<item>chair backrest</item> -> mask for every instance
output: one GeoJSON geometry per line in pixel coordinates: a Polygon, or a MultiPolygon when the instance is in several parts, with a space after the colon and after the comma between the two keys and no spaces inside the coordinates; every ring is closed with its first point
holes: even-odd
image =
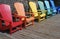
{"type": "Polygon", "coordinates": [[[38,4],[42,13],[44,13],[46,12],[42,10],[46,10],[45,9],[44,5],[42,1],[38,1],[38,4]]]}
{"type": "Polygon", "coordinates": [[[25,16],[25,12],[24,7],[22,3],[17,2],[13,4],[15,5],[14,6],[19,16],[25,16]]]}
{"type": "Polygon", "coordinates": [[[8,20],[12,22],[12,18],[11,9],[9,5],[4,4],[0,4],[0,13],[3,19],[8,20]]]}
{"type": "Polygon", "coordinates": [[[46,6],[47,9],[50,9],[50,6],[49,1],[45,0],[44,2],[46,6]]]}
{"type": "Polygon", "coordinates": [[[29,2],[29,5],[35,17],[38,16],[38,13],[36,4],[33,2],[29,2]]]}
{"type": "Polygon", "coordinates": [[[51,9],[50,6],[49,1],[45,0],[44,2],[46,6],[48,13],[51,13],[51,9]]]}
{"type": "Polygon", "coordinates": [[[51,6],[53,10],[53,12],[57,12],[55,5],[53,0],[50,0],[51,6]]]}

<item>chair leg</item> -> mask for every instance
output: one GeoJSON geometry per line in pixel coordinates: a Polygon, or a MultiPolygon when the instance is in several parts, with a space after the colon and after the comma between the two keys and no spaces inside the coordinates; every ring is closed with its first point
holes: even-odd
{"type": "Polygon", "coordinates": [[[22,25],[20,25],[20,30],[22,30],[22,25]]]}
{"type": "Polygon", "coordinates": [[[10,36],[12,33],[12,28],[10,28],[10,36]]]}
{"type": "Polygon", "coordinates": [[[45,17],[47,16],[45,16],[44,19],[47,19],[45,17]]]}
{"type": "Polygon", "coordinates": [[[44,20],[46,17],[44,15],[44,17],[39,19],[39,22],[44,20]]]}
{"type": "Polygon", "coordinates": [[[24,22],[22,26],[24,27],[22,28],[26,28],[26,22],[24,22]]]}
{"type": "Polygon", "coordinates": [[[32,20],[32,25],[34,25],[34,20],[32,20]]]}
{"type": "Polygon", "coordinates": [[[40,22],[40,19],[38,17],[38,22],[40,22]]]}

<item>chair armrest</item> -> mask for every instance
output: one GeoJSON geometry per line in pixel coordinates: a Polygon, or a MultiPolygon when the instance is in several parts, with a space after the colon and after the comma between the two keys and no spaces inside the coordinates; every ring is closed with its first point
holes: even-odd
{"type": "Polygon", "coordinates": [[[32,12],[24,12],[27,14],[32,14],[32,12]]]}
{"type": "Polygon", "coordinates": [[[38,10],[38,12],[41,12],[41,10],[38,10]]]}
{"type": "Polygon", "coordinates": [[[21,21],[22,17],[23,16],[20,16],[16,13],[15,13],[11,16],[15,18],[15,19],[19,18],[21,21]]]}
{"type": "MultiPolygon", "coordinates": [[[[39,13],[38,11],[38,15],[39,17],[42,13],[41,9],[39,13]]],[[[47,14],[47,10],[42,10],[46,13],[44,14],[47,14]]]]}
{"type": "Polygon", "coordinates": [[[23,21],[25,21],[27,17],[25,16],[19,16],[19,18],[23,21]]]}
{"type": "MultiPolygon", "coordinates": [[[[27,15],[34,16],[35,15],[31,12],[26,12],[27,15]]],[[[29,16],[25,16],[27,17],[29,16]]]]}
{"type": "Polygon", "coordinates": [[[12,16],[15,18],[18,18],[23,21],[24,20],[27,18],[24,16],[19,16],[15,10],[15,12],[12,16]]]}
{"type": "Polygon", "coordinates": [[[40,15],[43,14],[41,12],[37,12],[39,16],[40,15]]]}
{"type": "MultiPolygon", "coordinates": [[[[38,12],[43,12],[40,10],[38,10],[38,12]]],[[[48,10],[43,10],[45,12],[48,10]]]]}
{"type": "Polygon", "coordinates": [[[51,9],[49,10],[54,10],[51,8],[47,8],[46,10],[51,9]]]}
{"type": "MultiPolygon", "coordinates": [[[[38,12],[41,12],[41,10],[38,10],[38,12]]],[[[48,10],[43,10],[45,12],[48,10]]]]}
{"type": "Polygon", "coordinates": [[[13,13],[12,16],[15,17],[19,17],[17,13],[13,13]]]}
{"type": "Polygon", "coordinates": [[[47,12],[47,10],[42,10],[45,12],[47,12]]]}
{"type": "MultiPolygon", "coordinates": [[[[39,12],[30,12],[33,13],[38,13],[40,15],[43,13],[39,12]]],[[[33,15],[34,17],[34,14],[33,15]]]]}
{"type": "Polygon", "coordinates": [[[46,13],[48,11],[46,10],[42,10],[46,13]]]}

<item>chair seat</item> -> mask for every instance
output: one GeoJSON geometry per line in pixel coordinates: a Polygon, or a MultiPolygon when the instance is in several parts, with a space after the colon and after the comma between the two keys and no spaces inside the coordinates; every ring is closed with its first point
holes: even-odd
{"type": "Polygon", "coordinates": [[[14,22],[12,23],[12,27],[20,26],[22,23],[22,21],[17,21],[19,22],[14,22]]]}
{"type": "Polygon", "coordinates": [[[26,22],[30,22],[30,21],[34,20],[34,17],[29,17],[31,18],[26,18],[26,22]]]}
{"type": "MultiPolygon", "coordinates": [[[[17,21],[19,22],[14,22],[12,23],[12,27],[14,27],[18,26],[22,24],[22,21],[17,21]]],[[[9,25],[9,23],[7,21],[6,24],[7,28],[9,25]]]]}
{"type": "Polygon", "coordinates": [[[39,16],[43,17],[47,15],[46,14],[42,14],[39,16]]]}

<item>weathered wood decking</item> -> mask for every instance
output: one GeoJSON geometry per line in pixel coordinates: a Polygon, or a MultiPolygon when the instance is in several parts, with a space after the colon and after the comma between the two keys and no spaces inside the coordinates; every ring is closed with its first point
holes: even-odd
{"type": "Polygon", "coordinates": [[[38,24],[36,21],[34,26],[30,26],[25,29],[21,30],[18,31],[14,33],[10,36],[8,33],[7,36],[6,35],[2,35],[1,33],[0,38],[1,39],[2,39],[4,38],[2,37],[6,37],[4,39],[7,38],[5,39],[60,39],[60,14],[55,16],[54,16],[39,23],[38,24]],[[8,38],[8,37],[9,37],[10,38],[8,38]]]}

